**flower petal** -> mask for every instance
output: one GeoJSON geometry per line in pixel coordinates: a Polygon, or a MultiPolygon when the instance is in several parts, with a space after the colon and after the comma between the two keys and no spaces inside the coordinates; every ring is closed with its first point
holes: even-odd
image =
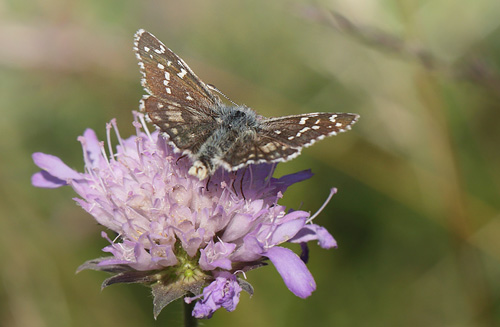
{"type": "Polygon", "coordinates": [[[81,174],[70,168],[59,158],[55,156],[38,152],[32,154],[33,161],[37,166],[46,171],[51,175],[57,178],[62,180],[73,179],[82,179],[81,174]]]}
{"type": "Polygon", "coordinates": [[[274,232],[272,236],[270,242],[269,240],[270,245],[275,245],[280,244],[287,241],[295,236],[303,227],[306,221],[307,216],[306,217],[298,218],[291,220],[279,225],[274,232]]]}
{"type": "Polygon", "coordinates": [[[216,268],[220,268],[228,270],[232,269],[231,268],[231,261],[229,257],[232,253],[236,247],[236,244],[219,242],[215,243],[211,240],[208,245],[204,249],[200,249],[201,256],[199,261],[200,267],[204,270],[212,270],[216,268]]]}
{"type": "MultiPolygon", "coordinates": [[[[239,302],[239,299],[242,289],[234,275],[227,272],[220,272],[212,283],[203,289],[203,299],[199,299],[196,303],[192,313],[193,316],[197,318],[210,318],[215,311],[222,307],[229,311],[229,312],[234,310],[239,302]]],[[[185,298],[185,302],[189,303],[193,300],[199,297],[194,298],[185,298]]]]}
{"type": "Polygon", "coordinates": [[[282,277],[287,287],[297,296],[303,298],[310,296],[312,292],[317,288],[313,277],[302,260],[292,251],[289,249],[276,246],[271,248],[266,252],[262,254],[270,259],[282,277]]]}
{"type": "Polygon", "coordinates": [[[337,248],[337,243],[331,234],[324,227],[314,224],[308,224],[301,229],[289,242],[295,243],[299,243],[308,242],[314,240],[318,240],[318,245],[325,249],[333,248],[337,248]]]}
{"type": "Polygon", "coordinates": [[[86,129],[83,135],[85,139],[86,146],[85,149],[89,158],[90,162],[93,167],[97,167],[101,161],[102,159],[102,155],[101,148],[99,144],[99,141],[96,134],[94,130],[90,129],[86,129]]]}
{"type": "Polygon", "coordinates": [[[299,172],[286,175],[281,177],[277,180],[277,185],[281,184],[281,186],[279,189],[283,192],[290,186],[294,184],[310,178],[314,175],[313,174],[310,170],[304,170],[299,172]]]}
{"type": "Polygon", "coordinates": [[[56,188],[67,185],[67,182],[58,178],[53,176],[47,172],[45,171],[41,171],[32,175],[31,182],[33,186],[43,188],[56,188]]]}

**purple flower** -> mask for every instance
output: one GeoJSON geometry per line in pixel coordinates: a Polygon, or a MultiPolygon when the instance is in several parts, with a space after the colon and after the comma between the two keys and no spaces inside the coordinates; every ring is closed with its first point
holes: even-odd
{"type": "Polygon", "coordinates": [[[292,250],[278,246],[286,242],[300,243],[304,249],[305,243],[315,239],[322,248],[336,247],[335,239],[322,227],[313,224],[309,212],[289,210],[277,203],[289,186],[313,176],[309,170],[277,178],[272,177],[275,165],[267,164],[251,165],[236,172],[228,172],[220,169],[208,180],[200,181],[187,173],[191,165],[190,159],[175,153],[158,131],[150,133],[145,126],[143,114],[135,113],[136,135],[122,140],[114,120],[107,124],[107,146],[98,140],[94,131],[88,129],[78,139],[82,144],[85,169],[83,173],[71,169],[57,157],[41,153],[33,153],[33,160],[42,170],[32,176],[33,186],[52,188],[69,185],[79,194],[75,201],[101,224],[113,232],[113,238],[103,232],[103,236],[110,243],[102,250],[112,255],[86,262],[77,270],[90,269],[111,272],[112,276],[104,281],[103,287],[116,283],[142,283],[150,285],[154,296],[155,316],[171,301],[183,297],[189,301],[198,300],[192,315],[209,318],[220,306],[232,311],[236,306],[242,289],[250,293],[254,290],[247,282],[237,279],[236,275],[264,265],[268,258],[273,263],[289,289],[296,295],[303,298],[308,297],[316,287],[313,277],[302,260],[292,250]],[[111,139],[112,130],[116,135],[119,145],[113,150],[111,139]]]}
{"type": "Polygon", "coordinates": [[[197,301],[193,310],[193,316],[197,318],[210,318],[215,311],[222,307],[223,308],[230,312],[234,310],[239,301],[239,296],[242,288],[239,284],[235,275],[226,271],[221,272],[216,274],[215,280],[209,285],[203,289],[203,293],[198,296],[191,298],[187,297],[184,299],[187,304],[199,298],[203,298],[201,300],[197,301]]]}

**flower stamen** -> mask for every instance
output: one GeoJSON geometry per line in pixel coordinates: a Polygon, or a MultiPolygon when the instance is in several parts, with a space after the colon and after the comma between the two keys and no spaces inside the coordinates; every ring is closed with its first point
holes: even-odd
{"type": "Polygon", "coordinates": [[[325,201],[321,207],[317,210],[315,214],[310,217],[306,222],[307,223],[312,223],[313,219],[317,217],[319,214],[326,206],[329,202],[333,196],[337,191],[337,189],[335,188],[331,188],[330,193],[325,201]]]}

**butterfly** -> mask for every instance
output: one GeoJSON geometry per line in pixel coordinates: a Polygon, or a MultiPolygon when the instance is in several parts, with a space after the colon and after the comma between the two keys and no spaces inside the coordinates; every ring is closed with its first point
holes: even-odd
{"type": "Polygon", "coordinates": [[[166,137],[175,150],[190,157],[192,164],[188,173],[202,180],[213,174],[220,166],[229,171],[235,171],[249,164],[283,162],[297,157],[303,148],[311,145],[318,140],[351,129],[351,125],[357,121],[360,115],[349,113],[311,113],[271,118],[261,116],[251,109],[243,105],[223,103],[216,93],[221,93],[216,88],[200,80],[185,62],[148,31],[141,29],[135,34],[134,49],[142,75],[142,84],[147,93],[140,101],[140,110],[146,113],[147,117],[166,137]]]}

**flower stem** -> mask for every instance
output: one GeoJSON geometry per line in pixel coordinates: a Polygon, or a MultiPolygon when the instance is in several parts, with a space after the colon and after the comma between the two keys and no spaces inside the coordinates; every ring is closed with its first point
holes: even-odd
{"type": "Polygon", "coordinates": [[[195,302],[189,303],[189,304],[184,302],[184,326],[187,327],[195,327],[199,324],[196,323],[198,322],[196,318],[192,316],[192,312],[194,307],[195,302]]]}

